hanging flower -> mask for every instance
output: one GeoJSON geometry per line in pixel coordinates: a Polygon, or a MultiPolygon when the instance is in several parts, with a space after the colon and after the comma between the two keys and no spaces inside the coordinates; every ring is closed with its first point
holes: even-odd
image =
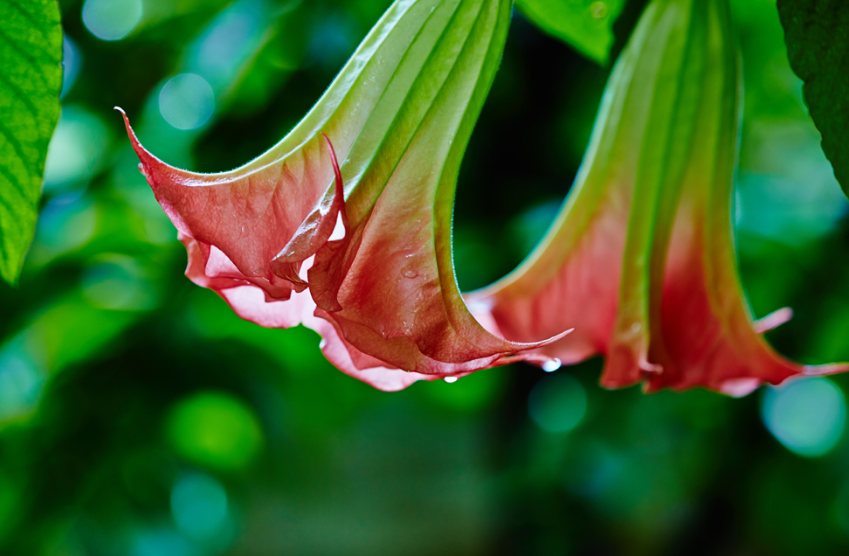
{"type": "Polygon", "coordinates": [[[761,334],[789,318],[789,310],[782,310],[754,324],[738,277],[731,220],[731,211],[741,92],[736,52],[731,35],[727,0],[654,0],[647,8],[610,78],[586,157],[568,199],[544,240],[518,269],[494,285],[467,296],[470,305],[491,330],[518,341],[549,335],[572,325],[576,332],[537,351],[571,364],[600,353],[607,358],[601,382],[606,387],[624,387],[643,381],[648,392],[666,387],[678,390],[701,386],[733,395],[745,395],[763,382],[776,384],[794,376],[847,371],[847,365],[804,366],[796,364],[774,353],[761,334]]]}
{"type": "Polygon", "coordinates": [[[176,227],[190,257],[186,275],[196,283],[219,293],[241,317],[264,326],[285,328],[302,323],[321,333],[323,353],[341,370],[385,390],[398,390],[417,380],[456,376],[519,359],[550,360],[545,356],[527,353],[563,336],[560,330],[549,341],[513,342],[487,332],[466,308],[455,281],[451,249],[451,221],[456,181],[462,155],[499,63],[510,18],[511,0],[397,0],[376,25],[318,103],[286,137],[266,153],[239,169],[219,174],[199,174],[173,168],[144,150],[124,117],[141,168],[156,197],[176,227]]]}

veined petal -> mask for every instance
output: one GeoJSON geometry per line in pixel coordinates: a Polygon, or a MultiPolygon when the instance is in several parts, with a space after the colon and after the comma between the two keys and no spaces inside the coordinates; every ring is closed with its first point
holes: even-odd
{"type": "Polygon", "coordinates": [[[309,274],[312,294],[319,308],[316,314],[333,322],[340,335],[360,350],[397,367],[426,374],[455,374],[493,365],[502,357],[531,348],[533,344],[508,342],[485,331],[466,309],[456,284],[451,257],[451,211],[461,157],[500,58],[510,14],[509,1],[466,1],[458,3],[423,75],[427,75],[417,102],[399,116],[386,151],[386,164],[371,167],[367,172],[386,173],[372,182],[383,186],[379,192],[372,188],[356,189],[348,199],[348,213],[352,226],[344,240],[329,243],[317,255],[309,274]]]}
{"type": "Polygon", "coordinates": [[[796,364],[777,354],[762,338],[763,326],[754,323],[737,273],[731,217],[739,107],[739,74],[736,54],[728,38],[731,32],[727,3],[715,0],[709,6],[708,63],[702,85],[706,100],[701,103],[695,135],[675,220],[664,277],[659,319],[663,343],[654,358],[663,366],[664,373],[650,378],[646,388],[651,391],[666,387],[681,389],[702,386],[734,395],[746,394],[762,382],[777,384],[796,375],[825,374],[849,370],[846,364],[810,366],[796,364]]]}
{"type": "Polygon", "coordinates": [[[792,376],[843,371],[846,365],[811,367],[794,364],[773,352],[754,325],[738,276],[730,215],[738,134],[740,84],[736,53],[731,35],[727,0],[654,0],[648,7],[611,77],[585,160],[569,198],[545,239],[524,264],[502,281],[468,296],[471,306],[487,308],[497,327],[507,338],[518,340],[574,325],[576,333],[538,351],[574,363],[598,352],[608,357],[601,384],[610,387],[624,387],[645,379],[647,389],[706,387],[733,395],[744,395],[763,382],[777,384],[792,376]]]}
{"type": "Polygon", "coordinates": [[[683,64],[681,49],[693,18],[690,10],[676,10],[663,1],[650,4],[615,67],[603,97],[588,151],[569,196],[545,238],[518,269],[492,286],[466,295],[471,306],[489,310],[497,326],[507,338],[521,340],[569,325],[575,326],[575,333],[540,350],[569,364],[599,353],[611,356],[606,374],[631,383],[645,371],[655,370],[648,362],[649,324],[649,289],[648,274],[659,190],[666,180],[663,156],[670,125],[678,122],[671,112],[677,92],[676,74],[683,64]],[[660,130],[661,137],[652,136],[660,130]]]}
{"type": "Polygon", "coordinates": [[[325,336],[325,354],[342,369],[383,389],[397,389],[423,376],[460,375],[524,356],[518,353],[540,347],[547,342],[511,342],[490,333],[468,312],[455,281],[451,250],[451,216],[460,161],[500,60],[511,13],[511,0],[398,0],[381,19],[313,110],[287,137],[265,154],[240,169],[220,174],[195,174],[170,167],[144,150],[126,123],[143,170],[158,199],[178,229],[191,257],[187,273],[192,280],[221,294],[241,316],[267,326],[289,326],[302,321],[325,336]],[[302,293],[307,288],[317,306],[314,319],[302,293]],[[338,217],[345,236],[330,240],[338,217]],[[303,263],[314,256],[309,270],[303,263]]]}
{"type": "MultiPolygon", "coordinates": [[[[334,206],[334,167],[322,133],[332,138],[337,156],[343,161],[348,155],[354,140],[360,137],[377,104],[393,90],[408,90],[412,76],[397,76],[394,71],[414,44],[429,11],[439,0],[406,0],[395,3],[373,29],[310,113],[280,142],[260,157],[233,171],[216,174],[199,174],[170,167],[144,149],[125,120],[133,146],[141,161],[141,167],[158,200],[181,234],[195,240],[209,251],[213,246],[235,266],[236,273],[228,272],[226,278],[237,278],[260,288],[272,299],[288,299],[292,291],[301,291],[305,287],[291,267],[313,255],[318,242],[302,239],[322,221],[322,210],[334,206]],[[270,268],[271,261],[281,253],[285,255],[276,275],[270,268]]],[[[372,148],[372,155],[379,145],[378,141],[372,148]]]]}

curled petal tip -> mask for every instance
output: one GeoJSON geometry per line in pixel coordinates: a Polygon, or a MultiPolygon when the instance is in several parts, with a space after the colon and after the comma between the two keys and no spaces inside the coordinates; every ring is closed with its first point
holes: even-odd
{"type": "Polygon", "coordinates": [[[551,344],[558,341],[568,335],[572,333],[576,328],[570,328],[548,339],[541,342],[535,344],[535,347],[540,347],[551,344]]]}
{"type": "Polygon", "coordinates": [[[641,359],[639,362],[639,367],[642,372],[652,374],[660,375],[663,371],[662,365],[654,364],[645,359],[641,359]]]}
{"type": "Polygon", "coordinates": [[[323,131],[321,135],[324,139],[328,147],[334,172],[337,201],[340,207],[339,211],[346,236],[348,231],[349,225],[346,212],[344,194],[344,183],[342,177],[340,168],[334,147],[328,136],[323,131]]]}
{"type": "Polygon", "coordinates": [[[518,349],[525,353],[519,353],[503,357],[498,360],[499,365],[522,361],[538,365],[545,370],[547,365],[551,366],[556,362],[557,366],[551,370],[557,370],[562,364],[560,359],[539,353],[529,352],[524,350],[534,350],[555,343],[574,331],[575,329],[571,328],[545,340],[533,343],[513,343],[518,349]]]}
{"type": "Polygon", "coordinates": [[[833,363],[835,364],[815,365],[808,365],[804,366],[801,374],[805,376],[823,376],[845,372],[849,371],[849,363],[833,363]]]}
{"type": "Polygon", "coordinates": [[[754,322],[754,329],[757,334],[762,334],[774,329],[783,324],[790,321],[793,316],[793,310],[788,307],[784,307],[775,311],[760,319],[754,322]]]}

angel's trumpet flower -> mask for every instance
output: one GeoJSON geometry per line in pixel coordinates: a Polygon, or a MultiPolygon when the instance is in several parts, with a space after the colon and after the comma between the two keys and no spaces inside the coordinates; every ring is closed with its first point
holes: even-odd
{"type": "Polygon", "coordinates": [[[600,353],[607,358],[601,382],[606,387],[624,387],[644,380],[646,389],[703,387],[741,396],[764,382],[776,384],[796,375],[831,373],[848,369],[845,365],[813,367],[795,364],[775,353],[761,336],[764,331],[788,319],[787,309],[754,324],[738,277],[733,239],[731,213],[741,91],[737,54],[731,34],[727,0],[652,0],[609,79],[588,151],[571,193],[544,240],[517,270],[492,286],[466,296],[471,306],[508,338],[519,341],[554,333],[567,325],[576,327],[573,334],[538,350],[570,364],[600,353]]]}
{"type": "Polygon", "coordinates": [[[322,334],[324,354],[341,370],[385,390],[401,389],[416,380],[459,375],[517,359],[542,357],[526,353],[546,342],[513,343],[486,331],[467,310],[455,281],[451,250],[451,220],[454,194],[461,158],[499,63],[510,18],[511,0],[397,0],[372,30],[314,108],[282,141],[258,158],[236,170],[218,174],[199,174],[173,168],[146,151],[126,124],[142,170],[159,201],[178,230],[190,256],[186,274],[197,284],[215,290],[244,318],[265,326],[286,328],[302,322],[322,334]]]}

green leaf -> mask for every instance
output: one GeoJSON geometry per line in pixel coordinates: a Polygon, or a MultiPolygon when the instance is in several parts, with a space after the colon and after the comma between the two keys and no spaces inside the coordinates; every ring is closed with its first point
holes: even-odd
{"type": "Polygon", "coordinates": [[[55,0],[0,0],[0,277],[11,283],[17,281],[26,252],[33,236],[48,144],[59,117],[62,80],[61,62],[63,42],[59,8],[55,0]]]}
{"type": "Polygon", "coordinates": [[[588,57],[602,64],[607,64],[613,40],[612,26],[626,0],[516,0],[516,5],[526,17],[547,33],[566,42],[588,57]]]}
{"type": "Polygon", "coordinates": [[[835,175],[845,193],[849,196],[849,4],[844,0],[778,0],[778,11],[785,35],[791,69],[804,81],[803,94],[811,116],[822,137],[822,147],[834,170],[835,175]]]}

